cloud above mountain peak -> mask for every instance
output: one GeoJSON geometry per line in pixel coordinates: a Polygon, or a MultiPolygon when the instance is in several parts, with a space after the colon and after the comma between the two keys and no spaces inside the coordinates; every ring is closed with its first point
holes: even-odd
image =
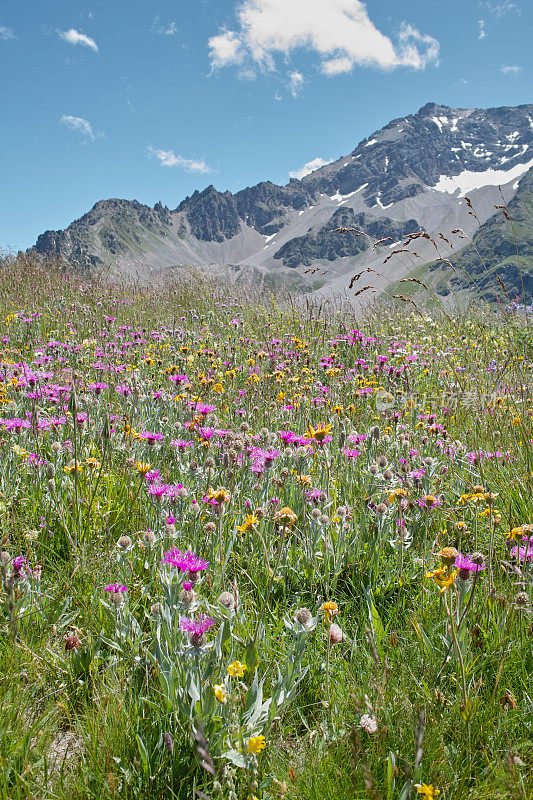
{"type": "Polygon", "coordinates": [[[242,64],[247,58],[267,71],[275,69],[275,56],[280,55],[288,58],[296,48],[304,48],[318,55],[321,72],[330,76],[351,71],[356,65],[385,69],[408,67],[418,70],[438,63],[439,43],[434,37],[419,32],[413,25],[402,23],[394,42],[377,28],[370,18],[365,4],[359,0],[246,0],[237,11],[238,24],[235,30],[223,30],[209,40],[211,66],[217,68],[242,64]]]}

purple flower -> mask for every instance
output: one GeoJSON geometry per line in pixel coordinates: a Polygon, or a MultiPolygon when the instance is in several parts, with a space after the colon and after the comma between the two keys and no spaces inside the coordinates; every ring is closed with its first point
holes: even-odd
{"type": "Polygon", "coordinates": [[[209,567],[209,562],[199,557],[191,551],[183,552],[177,549],[173,549],[163,554],[162,562],[175,567],[181,571],[191,573],[195,575],[199,572],[205,570],[209,567]]]}
{"type": "Polygon", "coordinates": [[[520,547],[516,546],[511,549],[510,553],[512,557],[518,558],[518,561],[529,561],[533,559],[533,542],[528,545],[526,552],[526,547],[520,547]]]}
{"type": "Polygon", "coordinates": [[[128,591],[126,586],[116,583],[115,583],[104,586],[105,591],[115,594],[124,593],[128,591]]]}
{"type": "Polygon", "coordinates": [[[180,622],[180,629],[191,634],[191,641],[193,637],[202,637],[214,624],[214,620],[211,618],[204,615],[195,620],[187,617],[181,617],[180,622]]]}
{"type": "Polygon", "coordinates": [[[163,441],[163,435],[159,433],[156,433],[148,431],[144,431],[139,433],[139,439],[147,441],[149,445],[153,446],[158,441],[163,441]]]}
{"type": "Polygon", "coordinates": [[[481,571],[486,569],[486,564],[476,564],[471,559],[470,554],[465,554],[459,553],[455,561],[454,566],[459,569],[460,576],[464,579],[469,577],[468,573],[481,571]],[[460,575],[463,570],[466,574],[460,575]]]}
{"type": "Polygon", "coordinates": [[[12,564],[14,574],[17,579],[20,576],[24,566],[26,560],[24,556],[21,555],[14,558],[12,564]]]}

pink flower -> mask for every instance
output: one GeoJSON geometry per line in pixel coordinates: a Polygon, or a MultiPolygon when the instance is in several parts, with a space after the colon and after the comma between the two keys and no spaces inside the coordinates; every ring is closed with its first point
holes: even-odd
{"type": "Polygon", "coordinates": [[[128,591],[126,586],[117,583],[113,583],[108,585],[104,587],[105,591],[115,594],[124,593],[128,591]]]}
{"type": "Polygon", "coordinates": [[[338,624],[332,623],[329,628],[329,640],[331,644],[341,643],[344,635],[342,630],[338,624]]]}
{"type": "Polygon", "coordinates": [[[177,568],[178,570],[195,574],[208,568],[210,563],[200,558],[191,551],[183,552],[177,549],[173,549],[166,552],[163,555],[162,563],[166,563],[177,568]]]}

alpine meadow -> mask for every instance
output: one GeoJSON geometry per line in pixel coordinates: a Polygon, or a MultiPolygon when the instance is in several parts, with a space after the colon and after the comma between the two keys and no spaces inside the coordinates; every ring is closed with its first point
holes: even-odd
{"type": "Polygon", "coordinates": [[[0,138],[0,800],[533,800],[533,108],[531,90],[533,7],[523,0],[450,1],[443,7],[411,0],[204,0],[188,5],[177,0],[84,2],[5,0],[0,13],[0,58],[4,112],[0,138]]]}

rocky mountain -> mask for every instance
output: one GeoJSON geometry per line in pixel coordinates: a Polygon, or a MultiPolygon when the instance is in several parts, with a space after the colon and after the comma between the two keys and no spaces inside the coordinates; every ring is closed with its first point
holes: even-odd
{"type": "MultiPolygon", "coordinates": [[[[327,294],[346,291],[355,272],[371,267],[374,272],[362,277],[357,287],[382,292],[412,269],[435,261],[435,242],[449,242],[448,259],[465,245],[464,237],[476,237],[472,250],[464,253],[466,273],[482,269],[474,255],[481,237],[490,237],[492,253],[501,253],[509,277],[512,271],[500,211],[493,206],[513,202],[517,213],[528,215],[530,177],[533,164],[533,105],[472,110],[454,109],[430,103],[411,115],[395,120],[360,143],[352,152],[298,180],[279,186],[267,181],[237,192],[220,192],[212,185],[187,197],[172,211],[158,203],[153,209],[136,201],[114,199],[101,201],[64,231],[47,231],[39,237],[33,251],[79,266],[99,270],[102,274],[134,276],[144,280],[178,266],[198,266],[212,273],[224,272],[239,279],[251,273],[264,279],[289,281],[290,285],[327,294]],[[320,282],[309,274],[313,266],[319,267],[320,282]],[[411,248],[398,246],[407,235],[411,248]],[[339,228],[355,229],[348,233],[333,232],[339,228]],[[422,229],[428,237],[411,237],[422,229]]],[[[533,240],[528,223],[523,221],[523,238],[529,248],[533,240]]]]}

